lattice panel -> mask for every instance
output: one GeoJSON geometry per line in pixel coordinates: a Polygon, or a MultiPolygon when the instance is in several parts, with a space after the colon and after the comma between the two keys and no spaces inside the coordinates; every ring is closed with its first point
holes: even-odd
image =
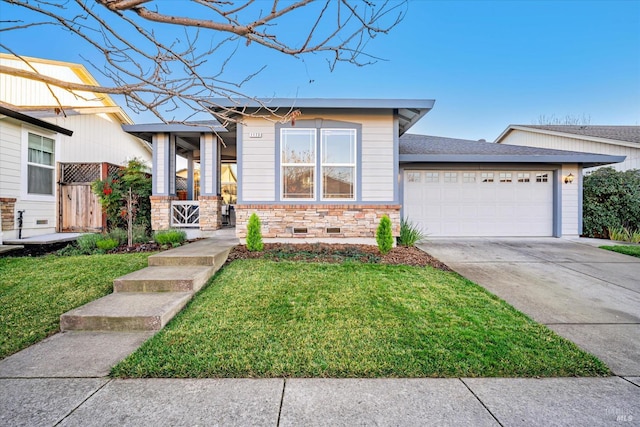
{"type": "Polygon", "coordinates": [[[120,169],[120,166],[110,164],[109,163],[107,172],[109,176],[113,178],[117,177],[117,175],[120,169]]]}
{"type": "Polygon", "coordinates": [[[88,182],[92,182],[100,178],[101,164],[77,163],[70,163],[68,164],[62,164],[61,171],[61,182],[68,183],[88,182]]]}

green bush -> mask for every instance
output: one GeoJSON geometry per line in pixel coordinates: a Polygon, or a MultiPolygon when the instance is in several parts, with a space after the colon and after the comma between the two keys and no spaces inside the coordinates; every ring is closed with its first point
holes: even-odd
{"type": "Polygon", "coordinates": [[[629,230],[640,230],[640,170],[616,171],[610,167],[599,169],[584,178],[583,193],[583,234],[588,237],[609,238],[609,229],[617,229],[624,227],[629,230]]]}
{"type": "Polygon", "coordinates": [[[182,244],[186,239],[186,233],[182,230],[170,229],[168,230],[162,230],[154,232],[154,241],[161,245],[167,245],[178,246],[182,244]]]}
{"type": "Polygon", "coordinates": [[[381,219],[378,227],[376,233],[376,240],[381,254],[386,254],[392,249],[393,245],[393,239],[391,227],[391,223],[390,219],[387,215],[383,215],[381,219]]]}
{"type": "Polygon", "coordinates": [[[414,246],[416,242],[425,239],[428,235],[416,224],[407,219],[402,218],[400,225],[400,234],[398,238],[398,244],[407,247],[414,246]]]}
{"type": "Polygon", "coordinates": [[[253,213],[250,217],[248,222],[247,229],[246,246],[249,251],[261,251],[265,248],[262,240],[261,225],[260,219],[256,213],[253,213]]]}
{"type": "Polygon", "coordinates": [[[79,237],[76,242],[77,247],[81,254],[85,254],[87,255],[91,254],[95,252],[97,248],[97,242],[103,239],[102,235],[98,234],[86,234],[79,237]]]}
{"type": "Polygon", "coordinates": [[[151,239],[151,238],[148,232],[146,225],[140,225],[134,225],[133,228],[133,243],[148,243],[151,239]]]}
{"type": "Polygon", "coordinates": [[[113,228],[107,235],[109,239],[117,240],[118,244],[117,246],[121,245],[125,245],[127,242],[127,231],[121,228],[113,228]]]}
{"type": "Polygon", "coordinates": [[[107,237],[97,241],[96,243],[97,249],[104,251],[108,251],[113,249],[119,246],[119,241],[115,239],[107,237]]]}

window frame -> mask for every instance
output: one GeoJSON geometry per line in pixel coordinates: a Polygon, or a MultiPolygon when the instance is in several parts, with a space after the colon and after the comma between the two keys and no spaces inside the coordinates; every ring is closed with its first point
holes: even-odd
{"type": "Polygon", "coordinates": [[[59,138],[59,134],[54,132],[48,132],[41,129],[23,125],[21,135],[21,162],[20,166],[21,172],[21,199],[31,201],[55,202],[57,194],[56,183],[57,185],[57,166],[59,159],[60,143],[59,138]],[[51,166],[29,161],[29,134],[53,140],[53,165],[51,166]],[[51,170],[52,176],[52,194],[47,194],[29,193],[28,189],[29,187],[28,183],[29,176],[28,172],[29,166],[35,166],[51,170]]]}
{"type": "Polygon", "coordinates": [[[302,203],[323,205],[328,203],[335,204],[347,204],[358,203],[362,201],[361,187],[362,181],[362,124],[332,120],[317,119],[297,120],[295,127],[288,123],[283,124],[279,123],[275,124],[276,142],[275,147],[276,185],[274,202],[279,203],[288,203],[297,204],[302,203]],[[314,179],[314,198],[284,198],[284,166],[291,165],[283,162],[282,163],[283,134],[290,129],[296,130],[301,129],[315,130],[315,138],[316,144],[315,148],[314,179]],[[345,166],[353,167],[353,198],[325,198],[324,193],[322,172],[323,168],[322,155],[322,130],[354,130],[353,144],[354,156],[354,163],[345,166]]]}
{"type": "Polygon", "coordinates": [[[320,137],[317,143],[319,150],[319,156],[318,160],[320,172],[316,181],[319,181],[319,200],[324,201],[355,201],[357,194],[357,179],[358,149],[357,145],[358,137],[358,131],[354,128],[340,128],[324,127],[319,129],[319,135],[320,137]],[[324,155],[323,144],[323,134],[327,131],[353,131],[353,137],[351,142],[353,145],[353,163],[324,163],[323,159],[324,155]],[[325,167],[353,167],[353,196],[349,198],[341,197],[325,197],[324,186],[324,177],[323,173],[325,167]]]}
{"type": "Polygon", "coordinates": [[[279,188],[280,200],[285,201],[316,201],[318,197],[317,175],[318,151],[318,134],[317,129],[306,127],[302,127],[298,128],[281,128],[279,133],[280,139],[279,149],[277,154],[280,160],[279,173],[280,171],[280,179],[279,188]],[[309,163],[287,163],[283,161],[283,139],[284,131],[292,131],[308,130],[313,136],[313,161],[309,163]],[[285,167],[311,167],[312,169],[314,178],[312,182],[313,188],[312,197],[306,198],[293,198],[285,197],[285,180],[284,182],[285,176],[284,171],[285,167]]]}

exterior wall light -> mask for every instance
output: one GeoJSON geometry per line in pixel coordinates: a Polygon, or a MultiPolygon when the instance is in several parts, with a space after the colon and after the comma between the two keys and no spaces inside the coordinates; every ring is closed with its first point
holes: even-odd
{"type": "Polygon", "coordinates": [[[571,173],[569,173],[569,175],[565,177],[564,182],[566,184],[570,184],[572,183],[574,179],[574,175],[571,173]]]}

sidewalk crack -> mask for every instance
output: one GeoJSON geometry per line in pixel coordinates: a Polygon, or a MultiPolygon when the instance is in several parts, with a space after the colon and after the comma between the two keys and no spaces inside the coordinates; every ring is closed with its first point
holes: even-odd
{"type": "Polygon", "coordinates": [[[66,419],[71,415],[81,406],[91,398],[97,393],[103,389],[106,385],[113,381],[113,379],[112,378],[99,387],[92,393],[75,407],[57,422],[53,426],[58,426],[66,419]]]}
{"type": "Polygon", "coordinates": [[[469,386],[462,378],[459,378],[459,379],[469,391],[485,409],[498,424],[499,426],[504,427],[504,426],[493,413],[484,403],[469,386]]]}
{"type": "Polygon", "coordinates": [[[278,415],[277,422],[276,426],[279,427],[281,419],[282,410],[285,392],[286,386],[286,378],[283,378],[283,384],[281,398],[280,402],[278,415]]]}

